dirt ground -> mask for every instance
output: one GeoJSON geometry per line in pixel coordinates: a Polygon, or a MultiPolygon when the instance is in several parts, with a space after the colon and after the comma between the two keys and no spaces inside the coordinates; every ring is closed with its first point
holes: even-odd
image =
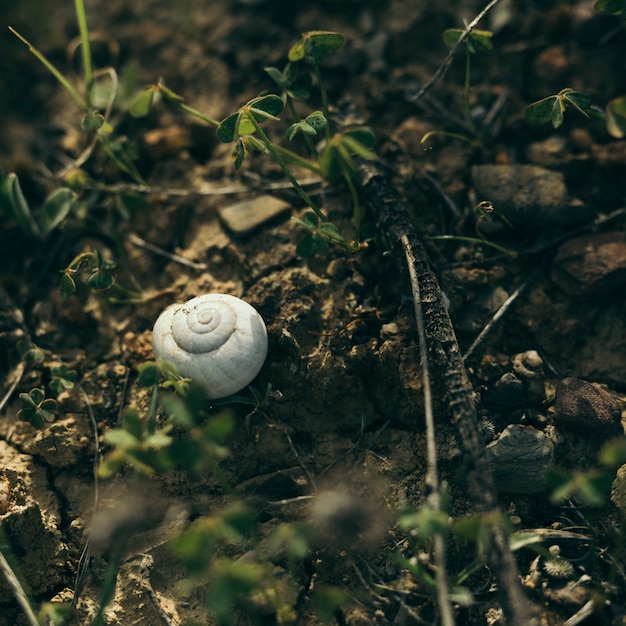
{"type": "MultiPolygon", "coordinates": [[[[424,504],[426,460],[421,373],[409,282],[401,263],[388,254],[380,232],[355,255],[335,249],[306,261],[295,254],[304,230],[288,215],[302,216],[305,206],[289,188],[268,189],[285,178],[269,160],[257,154],[235,171],[228,146],[217,141],[214,129],[162,102],[144,119],[115,114],[115,129],[153,193],[123,194],[92,188],[81,191],[81,209],[44,241],[31,239],[4,215],[0,235],[0,396],[11,390],[0,415],[0,539],[35,602],[71,601],[87,529],[97,526],[92,563],[73,623],[91,624],[119,527],[132,528],[121,561],[116,594],[106,614],[106,624],[211,624],[199,590],[180,585],[186,574],[168,546],[169,540],[202,516],[215,513],[231,499],[215,471],[190,476],[177,471],[142,481],[127,471],[94,487],[94,420],[104,454],[103,432],[118,426],[126,406],[148,407],[149,397],[136,386],[138,365],[151,358],[151,328],[162,308],[206,292],[230,293],[253,303],[268,324],[269,356],[253,387],[275,391],[261,411],[233,403],[237,421],[220,468],[236,494],[258,509],[261,541],[283,522],[308,521],[321,530],[312,551],[298,568],[298,602],[289,624],[321,624],[307,593],[316,587],[333,586],[347,595],[331,624],[438,624],[435,600],[391,555],[410,557],[411,542],[396,523],[399,508],[424,504]],[[117,261],[119,283],[156,296],[138,305],[113,304],[84,290],[64,301],[59,294],[60,272],[82,251],[95,248],[117,261]],[[50,384],[50,365],[61,362],[78,371],[80,386],[60,394],[57,419],[40,431],[18,420],[19,393],[50,384]],[[287,201],[292,209],[243,236],[229,231],[219,213],[225,206],[266,193],[287,201]],[[26,336],[44,353],[44,363],[22,365],[15,344],[26,336]],[[183,262],[146,248],[142,241],[183,258],[183,262]],[[340,494],[340,512],[330,495],[340,494]]],[[[483,8],[483,3],[416,0],[233,0],[135,3],[89,0],[87,10],[96,67],[114,66],[126,96],[161,79],[190,106],[219,120],[274,85],[262,68],[285,65],[287,51],[303,32],[319,29],[344,33],[347,45],[323,63],[333,114],[343,125],[366,124],[375,132],[377,156],[389,166],[422,236],[456,235],[457,239],[426,241],[464,352],[504,302],[519,289],[516,299],[466,361],[490,447],[518,427],[540,440],[542,450],[494,460],[501,505],[515,527],[562,534],[553,541],[574,567],[566,578],[548,575],[532,551],[519,551],[520,572],[543,625],[561,624],[595,598],[595,613],[581,624],[626,624],[626,580],[620,558],[620,497],[591,509],[572,499],[554,505],[542,472],[551,464],[579,473],[596,465],[598,450],[616,431],[594,422],[581,428],[554,419],[555,392],[564,378],[581,379],[596,384],[622,409],[626,395],[626,262],[623,207],[626,203],[626,140],[610,137],[603,122],[568,110],[562,128],[530,125],[522,116],[525,105],[569,87],[587,93],[599,106],[624,93],[625,21],[593,11],[593,2],[501,1],[479,26],[493,31],[493,50],[471,58],[471,108],[480,142],[435,135],[424,148],[419,141],[430,130],[468,134],[463,105],[464,55],[458,54],[446,75],[416,104],[414,96],[447,56],[441,32],[462,26],[483,8]],[[490,199],[515,226],[483,233],[515,254],[457,238],[476,237],[475,205],[490,199]],[[536,373],[520,372],[520,353],[541,359],[536,373]],[[540,168],[536,179],[521,186],[522,164],[540,168]],[[489,164],[505,168],[511,178],[495,179],[489,164]]],[[[79,110],[58,83],[6,26],[13,26],[70,76],[77,64],[67,47],[78,32],[72,3],[28,0],[3,10],[0,43],[0,173],[17,172],[28,203],[36,207],[59,183],[53,177],[85,149],[79,110]]],[[[470,514],[462,458],[442,400],[436,401],[438,455],[454,518],[470,514]]],[[[494,587],[484,567],[464,582],[475,597],[471,607],[456,606],[458,624],[501,624],[494,587]]],[[[343,233],[350,237],[350,198],[344,184],[311,186],[343,233]]],[[[131,180],[97,150],[84,167],[91,179],[113,187],[131,180]]],[[[8,587],[0,580],[0,626],[27,624],[8,587]]],[[[454,576],[473,560],[474,548],[453,536],[449,540],[450,573],[454,576]]],[[[258,603],[258,624],[286,622],[258,603]]],[[[289,579],[285,564],[272,560],[276,581],[289,579]]],[[[233,612],[233,623],[250,623],[233,612]]]]}

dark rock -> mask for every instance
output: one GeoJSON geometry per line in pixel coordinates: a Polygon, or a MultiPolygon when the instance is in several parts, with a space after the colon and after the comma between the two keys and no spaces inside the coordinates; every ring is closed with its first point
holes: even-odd
{"type": "Polygon", "coordinates": [[[573,295],[599,295],[609,293],[626,285],[626,240],[623,232],[606,232],[585,235],[569,240],[560,246],[552,264],[551,277],[554,282],[567,293],[573,295]]]}
{"type": "Polygon", "coordinates": [[[510,425],[504,430],[496,441],[488,445],[486,449],[492,468],[497,489],[502,492],[509,493],[531,494],[543,492],[547,486],[545,478],[546,471],[552,464],[554,460],[554,444],[544,433],[529,426],[517,425],[510,425]]]}
{"type": "Polygon", "coordinates": [[[608,392],[586,381],[575,378],[565,378],[559,384],[556,391],[554,421],[558,427],[604,438],[623,433],[621,422],[621,409],[617,400],[608,392]]]}
{"type": "Polygon", "coordinates": [[[567,191],[562,174],[535,165],[480,165],[472,167],[472,177],[478,200],[491,201],[495,211],[503,215],[515,226],[525,230],[542,229],[556,225],[569,223],[570,216],[566,203],[567,191]]]}

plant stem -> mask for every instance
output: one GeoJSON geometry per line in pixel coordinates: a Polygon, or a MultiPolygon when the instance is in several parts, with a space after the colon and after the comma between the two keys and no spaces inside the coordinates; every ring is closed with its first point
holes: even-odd
{"type": "Polygon", "coordinates": [[[327,222],[328,218],[324,213],[310,197],[298,182],[291,172],[283,159],[272,142],[264,132],[259,122],[255,118],[251,113],[248,118],[252,124],[270,154],[278,164],[293,186],[295,190],[305,203],[313,210],[320,220],[327,222]]]}
{"type": "Polygon", "coordinates": [[[79,27],[81,42],[81,47],[83,63],[83,70],[86,93],[86,99],[89,106],[92,104],[92,94],[94,81],[92,59],[90,45],[90,39],[85,10],[84,0],[75,0],[75,9],[79,27]]]}
{"type": "MultiPolygon", "coordinates": [[[[302,133],[310,153],[312,157],[317,161],[319,157],[318,152],[312,139],[308,134],[302,133]]],[[[301,121],[302,117],[298,114],[294,104],[293,99],[287,96],[287,105],[289,108],[293,118],[296,123],[301,121]]]]}
{"type": "Polygon", "coordinates": [[[30,52],[45,66],[58,81],[69,93],[81,109],[86,111],[88,108],[88,103],[69,82],[57,68],[37,49],[25,38],[9,25],[9,30],[28,47],[30,52]]]}
{"type": "Polygon", "coordinates": [[[465,110],[467,121],[472,131],[476,135],[477,133],[477,129],[471,114],[470,95],[470,84],[471,62],[471,54],[466,41],[466,65],[465,70],[464,93],[465,110]]]}
{"type": "MultiPolygon", "coordinates": [[[[319,64],[315,63],[314,67],[316,76],[322,99],[322,107],[324,115],[329,122],[329,116],[328,99],[324,81],[321,72],[319,64]]],[[[330,130],[330,125],[328,122],[325,127],[325,131],[326,141],[330,140],[331,135],[330,130]]]]}
{"type": "Polygon", "coordinates": [[[273,144],[276,151],[296,165],[304,168],[316,174],[321,176],[322,174],[319,164],[302,157],[296,153],[279,145],[273,144]]]}
{"type": "Polygon", "coordinates": [[[176,105],[184,111],[209,124],[216,127],[220,126],[220,122],[216,120],[205,115],[199,111],[179,101],[172,99],[167,98],[168,102],[170,102],[176,105]]]}

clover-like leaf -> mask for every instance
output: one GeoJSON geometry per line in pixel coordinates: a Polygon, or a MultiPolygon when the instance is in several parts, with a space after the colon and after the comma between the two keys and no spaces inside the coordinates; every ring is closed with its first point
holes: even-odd
{"type": "Polygon", "coordinates": [[[594,5],[594,9],[599,12],[614,15],[621,15],[626,16],[626,0],[598,0],[594,5]]]}
{"type": "MultiPolygon", "coordinates": [[[[490,51],[493,47],[492,39],[493,35],[492,31],[474,29],[468,34],[465,42],[467,46],[468,51],[473,54],[480,51],[490,51]]],[[[453,49],[466,32],[462,29],[446,29],[443,34],[443,40],[445,45],[453,49]]]]}
{"type": "Polygon", "coordinates": [[[308,115],[305,119],[291,125],[286,132],[286,136],[288,140],[292,140],[296,135],[299,132],[312,136],[317,134],[319,130],[323,129],[327,124],[327,119],[321,111],[315,111],[308,115]]]}
{"type": "Polygon", "coordinates": [[[46,198],[42,207],[40,225],[42,236],[46,236],[60,224],[62,223],[69,213],[74,205],[75,195],[70,189],[65,188],[61,188],[54,191],[46,198]]]}
{"type": "Polygon", "coordinates": [[[268,67],[264,68],[268,74],[280,88],[282,92],[292,98],[300,100],[304,100],[309,97],[312,80],[310,73],[303,71],[298,63],[288,63],[282,72],[278,69],[274,67],[268,67]]]}
{"type": "Polygon", "coordinates": [[[143,90],[134,100],[130,105],[129,112],[132,117],[137,118],[145,117],[150,111],[155,101],[156,94],[159,90],[159,85],[151,85],[143,90]]]}
{"type": "Polygon", "coordinates": [[[288,57],[289,61],[296,62],[305,58],[316,64],[320,63],[323,57],[341,48],[345,43],[345,36],[340,33],[328,31],[309,31],[303,35],[301,39],[289,50],[288,57]]]}
{"type": "Polygon", "coordinates": [[[328,250],[328,245],[320,236],[312,233],[309,233],[302,238],[296,247],[296,254],[302,258],[311,258],[317,254],[324,255],[328,250]]]}
{"type": "Polygon", "coordinates": [[[372,132],[369,128],[363,127],[348,130],[332,137],[325,148],[324,152],[321,159],[321,166],[324,176],[331,179],[347,171],[355,171],[355,165],[352,157],[356,155],[367,160],[372,160],[376,157],[371,149],[374,142],[374,136],[372,132]]]}
{"type": "Polygon", "coordinates": [[[78,373],[74,370],[70,369],[68,365],[64,363],[51,368],[51,375],[50,388],[57,393],[59,393],[65,390],[69,390],[74,387],[78,377],[78,373]]]}
{"type": "Polygon", "coordinates": [[[115,282],[115,278],[109,271],[99,268],[88,277],[87,284],[96,291],[104,291],[110,288],[115,282]]]}
{"type": "Polygon", "coordinates": [[[81,127],[84,131],[88,132],[92,132],[100,129],[105,123],[105,118],[101,113],[97,112],[90,112],[82,119],[81,123],[81,127]]]}
{"type": "Polygon", "coordinates": [[[554,128],[558,128],[563,122],[564,113],[567,107],[571,106],[587,117],[603,117],[602,113],[597,111],[597,108],[592,105],[590,96],[582,92],[577,92],[570,88],[565,88],[555,95],[542,99],[527,106],[524,110],[524,116],[529,122],[538,124],[551,122],[554,128]]]}
{"type": "Polygon", "coordinates": [[[39,388],[34,388],[28,393],[21,393],[19,396],[25,406],[18,411],[18,418],[23,421],[30,422],[36,429],[42,429],[46,423],[50,423],[54,421],[57,404],[56,400],[50,398],[46,399],[44,391],[39,388]]]}
{"type": "Polygon", "coordinates": [[[278,115],[284,110],[284,103],[281,97],[274,94],[269,94],[252,99],[236,112],[230,115],[221,122],[217,129],[217,135],[220,140],[225,143],[229,143],[238,139],[242,136],[249,135],[255,132],[256,127],[254,122],[261,123],[267,119],[279,120],[278,115]]]}

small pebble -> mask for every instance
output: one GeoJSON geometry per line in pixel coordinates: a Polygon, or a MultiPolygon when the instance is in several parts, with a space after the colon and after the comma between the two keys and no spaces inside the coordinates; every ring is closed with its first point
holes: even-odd
{"type": "Polygon", "coordinates": [[[233,233],[238,234],[246,234],[257,228],[263,224],[287,213],[291,207],[289,203],[269,195],[263,195],[246,200],[218,209],[219,216],[228,229],[233,233]]]}
{"type": "Polygon", "coordinates": [[[397,323],[393,322],[389,323],[381,325],[381,336],[386,337],[397,335],[399,331],[397,323]]]}
{"type": "Polygon", "coordinates": [[[518,354],[513,357],[513,372],[520,378],[535,379],[543,376],[543,362],[536,350],[530,350],[525,352],[518,354]]]}
{"type": "Polygon", "coordinates": [[[496,441],[488,445],[486,449],[492,468],[497,489],[502,492],[509,493],[530,494],[544,492],[547,486],[545,478],[546,471],[554,462],[554,444],[544,433],[532,427],[514,424],[507,427],[496,441]]]}
{"type": "Polygon", "coordinates": [[[611,293],[626,286],[626,240],[623,232],[605,232],[585,235],[568,240],[560,246],[552,263],[551,276],[553,282],[570,295],[599,295],[611,293]]]}
{"type": "Polygon", "coordinates": [[[626,512],[626,465],[622,465],[617,471],[616,476],[612,484],[611,499],[615,505],[619,508],[623,516],[626,512]]]}
{"type": "Polygon", "coordinates": [[[608,392],[586,381],[572,377],[561,380],[556,391],[554,421],[557,427],[572,430],[588,435],[594,435],[601,438],[605,438],[623,433],[621,422],[621,409],[617,400],[608,392]]]}

